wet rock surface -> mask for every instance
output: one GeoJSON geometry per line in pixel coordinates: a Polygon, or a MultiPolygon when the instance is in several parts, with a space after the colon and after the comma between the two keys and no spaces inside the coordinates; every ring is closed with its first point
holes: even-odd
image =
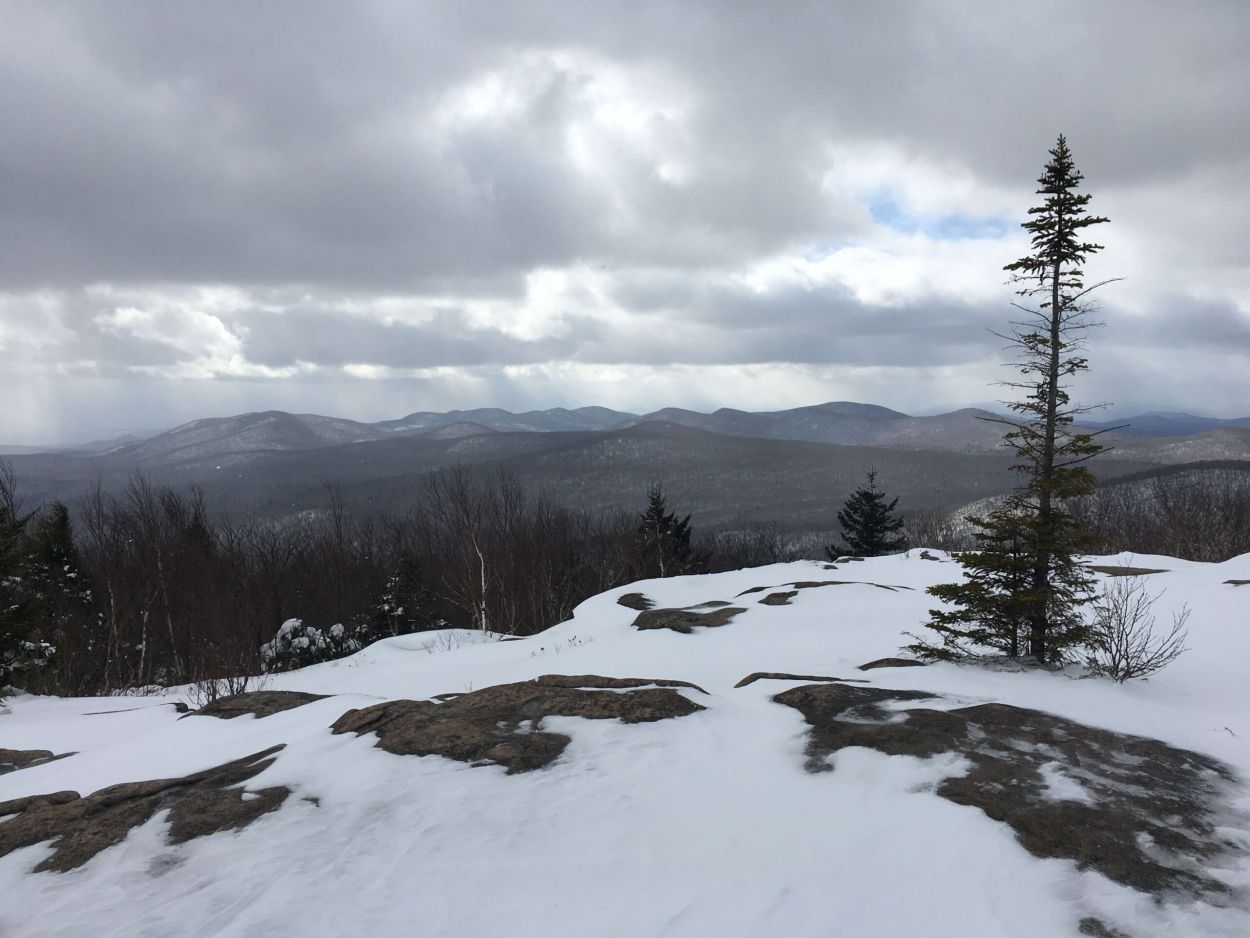
{"type": "Polygon", "coordinates": [[[0,775],[1,775],[64,758],[74,753],[67,753],[55,754],[48,750],[20,750],[0,748],[0,775]]]}
{"type": "Polygon", "coordinates": [[[241,693],[220,698],[188,714],[231,719],[247,714],[261,718],[298,707],[322,699],[328,696],[292,691],[260,691],[241,693]]]}
{"type": "Polygon", "coordinates": [[[854,745],[888,754],[927,757],[954,752],[966,757],[970,767],[965,775],[944,779],[935,793],[955,803],[975,807],[1014,830],[1020,843],[1037,857],[1071,859],[1082,869],[1093,869],[1122,884],[1160,897],[1176,893],[1219,900],[1230,890],[1209,872],[1221,858],[1241,849],[1223,833],[1231,825],[1247,826],[1226,800],[1233,773],[1217,760],[1153,740],[1099,729],[1040,712],[996,703],[946,710],[917,707],[902,709],[892,705],[936,698],[921,692],[822,684],[790,689],[772,699],[801,711],[811,726],[806,765],[810,771],[829,771],[828,755],[854,745]]]}
{"type": "Polygon", "coordinates": [[[675,687],[702,690],[687,682],[631,678],[607,678],[595,675],[545,675],[534,680],[493,686],[441,701],[395,700],[344,713],[332,726],[333,733],[378,734],[377,747],[399,755],[438,755],[472,764],[499,764],[511,774],[542,768],[558,758],[571,740],[566,734],[542,730],[541,723],[547,716],[571,716],[592,719],[619,719],[626,723],[650,722],[693,714],[704,709],[678,692],[675,687]]]}
{"type": "Polygon", "coordinates": [[[0,802],[0,857],[24,847],[52,840],[53,852],[33,868],[35,872],[48,871],[64,872],[79,867],[106,848],[121,842],[132,829],[145,823],[159,811],[169,809],[168,842],[176,844],[221,831],[243,828],[259,817],[278,808],[290,793],[286,787],[273,787],[247,792],[240,786],[268,767],[282,746],[276,746],[214,768],[180,778],[143,781],[110,786],[85,797],[70,790],[0,802]]]}
{"type": "Polygon", "coordinates": [[[710,603],[678,609],[672,608],[652,609],[641,612],[631,625],[641,630],[665,629],[684,634],[690,634],[697,628],[721,627],[730,623],[736,615],[746,611],[745,608],[725,605],[717,607],[710,603]]]}

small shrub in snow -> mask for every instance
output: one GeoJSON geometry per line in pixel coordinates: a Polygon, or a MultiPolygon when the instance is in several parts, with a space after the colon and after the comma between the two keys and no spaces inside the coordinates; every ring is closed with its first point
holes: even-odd
{"type": "Polygon", "coordinates": [[[422,643],[420,648],[428,654],[434,654],[453,651],[469,643],[476,643],[474,633],[452,630],[437,631],[433,638],[422,643]]]}
{"type": "Polygon", "coordinates": [[[1186,650],[1184,643],[1187,637],[1186,624],[1190,613],[1186,605],[1174,614],[1171,628],[1167,631],[1156,631],[1156,619],[1151,609],[1163,592],[1151,596],[1141,577],[1118,577],[1107,582],[1094,606],[1094,613],[1088,640],[1089,653],[1087,663],[1091,670],[1121,682],[1150,675],[1167,666],[1186,650]]]}
{"type": "Polygon", "coordinates": [[[269,676],[240,675],[220,678],[208,678],[197,681],[189,685],[187,693],[188,701],[194,709],[199,709],[221,698],[240,694],[265,690],[269,684],[269,676]]]}
{"type": "Polygon", "coordinates": [[[338,623],[325,630],[304,624],[301,619],[293,618],[285,621],[271,642],[262,646],[260,650],[262,670],[268,673],[293,670],[318,663],[348,656],[358,651],[368,643],[364,627],[356,627],[349,631],[342,623],[338,623]]]}
{"type": "Polygon", "coordinates": [[[562,642],[555,642],[554,644],[542,646],[531,652],[531,657],[538,657],[546,654],[551,651],[558,655],[564,650],[580,647],[594,641],[593,636],[581,637],[574,635],[562,642]]]}

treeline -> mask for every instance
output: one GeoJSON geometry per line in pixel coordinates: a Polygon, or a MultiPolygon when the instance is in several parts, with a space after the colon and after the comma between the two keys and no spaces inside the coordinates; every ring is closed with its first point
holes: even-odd
{"type": "Polygon", "coordinates": [[[1108,553],[1126,551],[1162,555],[1203,562],[1220,562],[1250,551],[1250,464],[1184,470],[1102,487],[1093,495],[1073,503],[1072,513],[1101,538],[1108,553]]]}
{"type": "MultiPolygon", "coordinates": [[[[1203,562],[1220,562],[1250,551],[1250,465],[1233,464],[1175,471],[1159,471],[1143,477],[1101,485],[1093,494],[1065,503],[1072,515],[1099,539],[1101,553],[1131,552],[1162,555],[1203,562]]],[[[906,519],[906,532],[909,543],[954,551],[973,550],[972,528],[962,518],[963,511],[918,513],[906,519]]]]}
{"type": "Polygon", "coordinates": [[[700,539],[654,487],[642,512],[592,515],[529,493],[507,474],[483,481],[463,469],[429,475],[421,498],[402,514],[349,515],[337,486],[326,485],[324,509],[278,523],[214,517],[201,494],[156,487],[139,475],[116,495],[97,490],[71,510],[57,502],[23,514],[11,473],[0,471],[0,517],[6,537],[0,545],[0,599],[8,618],[0,618],[0,681],[46,692],[92,694],[153,685],[174,685],[260,671],[260,651],[289,619],[302,619],[302,634],[343,637],[335,648],[357,647],[387,636],[453,626],[516,635],[534,634],[568,618],[578,603],[600,592],[642,578],[737,568],[794,559],[796,551],[776,527],[758,526],[700,539]]]}
{"type": "MultiPolygon", "coordinates": [[[[566,620],[581,600],[642,578],[724,570],[823,556],[827,537],[789,534],[776,524],[753,524],[714,534],[696,532],[655,487],[636,511],[591,515],[524,491],[516,480],[502,474],[485,480],[462,469],[428,475],[420,498],[404,513],[349,514],[337,486],[326,485],[324,508],[276,522],[213,516],[201,493],[158,488],[138,475],[119,493],[96,491],[70,509],[58,503],[23,511],[12,472],[0,461],[0,688],[9,683],[44,692],[91,695],[142,686],[183,684],[261,671],[261,650],[289,620],[302,619],[301,631],[287,631],[288,646],[323,635],[326,658],[389,636],[453,626],[523,636],[566,620]]],[[[1101,538],[1106,552],[1131,551],[1215,562],[1250,551],[1250,470],[1217,466],[1105,486],[1069,508],[1101,538]]],[[[956,512],[905,516],[905,537],[912,546],[967,550],[973,546],[969,527],[956,512]]],[[[305,644],[290,666],[316,660],[320,649],[305,644]]]]}

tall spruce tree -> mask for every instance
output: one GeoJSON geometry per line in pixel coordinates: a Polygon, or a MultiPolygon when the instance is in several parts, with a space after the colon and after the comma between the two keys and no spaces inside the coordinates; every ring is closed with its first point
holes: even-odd
{"type": "Polygon", "coordinates": [[[899,498],[886,501],[886,494],[877,487],[877,473],[871,469],[866,475],[866,483],[857,488],[836,515],[846,544],[841,546],[830,544],[825,547],[827,558],[832,561],[841,555],[872,557],[905,550],[907,545],[906,537],[902,535],[903,521],[893,515],[899,498]]]}
{"type": "Polygon", "coordinates": [[[1030,219],[1021,226],[1031,233],[1032,252],[1005,267],[1018,287],[1016,307],[1025,314],[1004,337],[1017,356],[1012,366],[1021,377],[1002,383],[1022,396],[1006,404],[1016,417],[1000,421],[1010,426],[1004,440],[1018,459],[1012,468],[1026,476],[1024,484],[988,517],[971,517],[978,549],[960,556],[966,582],[937,586],[928,591],[954,608],[932,611],[929,627],[940,635],[940,643],[919,639],[909,650],[929,656],[952,657],[987,649],[1010,655],[1028,655],[1040,662],[1057,662],[1088,637],[1078,609],[1092,598],[1092,578],[1078,559],[1098,542],[1064,507],[1065,500],[1091,494],[1097,482],[1084,464],[1103,449],[1090,434],[1072,431],[1073,418],[1091,408],[1073,405],[1069,396],[1070,378],[1087,368],[1083,344],[1084,331],[1091,327],[1089,294],[1109,280],[1086,287],[1082,265],[1103,246],[1082,239],[1085,228],[1109,221],[1087,213],[1090,194],[1076,192],[1084,178],[1075,166],[1065,138],[1061,134],[1038,181],[1042,204],[1029,210],[1030,219]]]}

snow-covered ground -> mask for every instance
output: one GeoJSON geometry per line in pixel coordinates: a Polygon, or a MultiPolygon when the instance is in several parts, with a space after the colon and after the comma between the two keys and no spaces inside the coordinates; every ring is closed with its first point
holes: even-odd
{"type": "MultiPolygon", "coordinates": [[[[957,757],[916,758],[848,748],[832,755],[833,773],[804,770],[807,726],[800,712],[770,699],[798,682],[766,680],[734,688],[749,672],[772,671],[866,679],[869,686],[931,691],[960,704],[1003,702],[1209,754],[1250,780],[1250,587],[1224,583],[1250,577],[1250,555],[1214,566],[1139,555],[1099,560],[1168,570],[1152,576],[1161,622],[1184,603],[1191,607],[1189,653],[1156,677],[1123,685],[1068,674],[1014,673],[948,664],[858,672],[863,662],[895,654],[934,603],[923,587],[955,578],[958,566],[912,553],[825,568],[808,562],[636,584],[587,600],[568,623],[522,641],[458,643],[455,633],[425,633],[380,642],[349,658],[274,677],[270,688],[334,695],[266,718],[178,719],[167,698],[14,698],[0,722],[0,748],[75,752],[71,757],[0,776],[0,800],[69,789],[85,794],[115,783],[185,775],[283,743],[276,762],[246,787],[288,786],[293,793],[280,808],[242,829],[169,845],[164,811],[75,871],[31,873],[52,848],[43,843],[0,857],[0,936],[476,936],[825,935],[1050,938],[1077,934],[1080,920],[1095,916],[1135,937],[1250,935],[1250,852],[1212,873],[1234,889],[1224,908],[1195,901],[1159,902],[1066,860],[1038,859],[1021,847],[1010,827],[934,794],[935,783],[964,769],[957,757]],[[548,718],[542,726],[573,738],[557,762],[537,771],[506,776],[503,767],[385,753],[372,736],[332,735],[329,726],[347,710],[395,698],[421,699],[554,673],[686,680],[707,690],[682,692],[707,709],[687,717],[628,725],[615,720],[548,718]],[[666,608],[726,599],[747,609],[729,624],[688,634],[632,628],[637,613],[616,601],[639,591],[666,608]],[[739,595],[748,589],[829,578],[862,583],[800,590],[787,607],[758,604],[768,591],[739,595]]],[[[1047,779],[1054,798],[1088,798],[1077,783],[1059,774],[1047,779]]],[[[1250,812],[1250,785],[1242,781],[1231,806],[1250,812]]],[[[1231,823],[1225,836],[1250,850],[1250,833],[1231,823]]]]}

